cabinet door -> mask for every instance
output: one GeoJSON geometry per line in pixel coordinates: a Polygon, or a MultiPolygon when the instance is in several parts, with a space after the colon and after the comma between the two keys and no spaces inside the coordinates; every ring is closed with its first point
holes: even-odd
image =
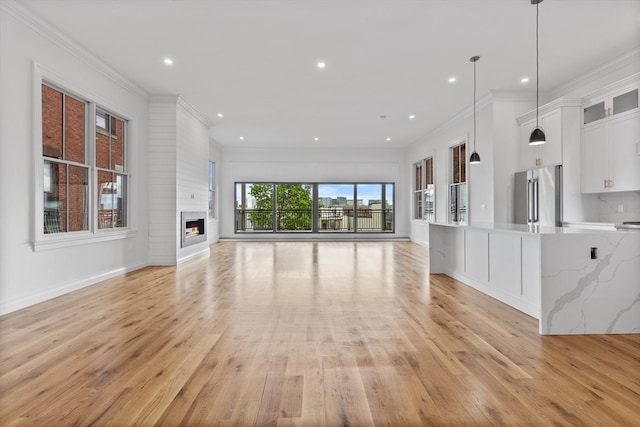
{"type": "Polygon", "coordinates": [[[611,120],[611,147],[610,151],[611,155],[611,177],[612,181],[610,191],[633,191],[640,190],[640,157],[638,154],[638,144],[640,144],[640,113],[629,114],[619,118],[615,118],[611,120]]]}
{"type": "Polygon", "coordinates": [[[581,154],[581,193],[597,193],[606,191],[604,183],[608,176],[607,123],[599,122],[601,123],[595,123],[583,129],[582,135],[581,154]]]}
{"type": "Polygon", "coordinates": [[[534,146],[528,146],[529,137],[536,124],[535,119],[522,124],[520,128],[520,156],[519,169],[522,170],[543,166],[562,164],[562,120],[561,109],[559,108],[539,116],[539,124],[545,133],[547,140],[545,144],[534,146]],[[540,164],[536,164],[536,159],[540,159],[540,164]]]}

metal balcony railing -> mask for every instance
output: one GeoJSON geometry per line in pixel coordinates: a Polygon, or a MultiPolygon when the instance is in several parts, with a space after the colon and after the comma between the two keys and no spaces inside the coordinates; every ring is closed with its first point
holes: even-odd
{"type": "Polygon", "coordinates": [[[315,229],[320,232],[352,232],[356,231],[371,232],[393,232],[393,209],[370,209],[362,206],[357,209],[339,207],[341,208],[320,208],[314,225],[313,210],[276,210],[274,219],[274,211],[270,210],[250,209],[236,209],[235,220],[235,231],[240,232],[310,232],[315,229]]]}

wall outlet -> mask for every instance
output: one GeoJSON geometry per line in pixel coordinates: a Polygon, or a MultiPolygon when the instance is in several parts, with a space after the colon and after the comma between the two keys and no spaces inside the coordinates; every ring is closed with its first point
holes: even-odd
{"type": "Polygon", "coordinates": [[[624,208],[623,204],[618,204],[617,209],[617,213],[622,213],[624,212],[624,208]]]}

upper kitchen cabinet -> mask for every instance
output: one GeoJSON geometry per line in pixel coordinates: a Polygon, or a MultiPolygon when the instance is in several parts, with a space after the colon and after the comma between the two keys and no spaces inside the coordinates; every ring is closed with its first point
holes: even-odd
{"type": "Polygon", "coordinates": [[[545,131],[547,143],[530,147],[528,143],[530,134],[536,126],[536,111],[534,110],[518,118],[519,132],[518,151],[519,149],[518,164],[519,171],[539,167],[563,164],[563,140],[567,139],[567,135],[579,132],[579,124],[575,118],[577,114],[568,114],[569,109],[578,110],[581,105],[581,98],[559,98],[539,108],[539,126],[545,131]]]}
{"type": "Polygon", "coordinates": [[[585,98],[582,116],[581,162],[581,192],[586,193],[596,193],[640,190],[640,133],[639,82],[636,75],[634,80],[631,84],[627,81],[608,88],[606,92],[600,91],[585,98]]]}

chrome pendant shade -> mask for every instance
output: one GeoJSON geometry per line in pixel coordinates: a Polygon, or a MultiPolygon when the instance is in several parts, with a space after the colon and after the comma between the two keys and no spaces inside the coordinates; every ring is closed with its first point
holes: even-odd
{"type": "Polygon", "coordinates": [[[529,145],[540,145],[546,143],[546,135],[542,129],[539,125],[539,52],[538,43],[539,45],[538,28],[539,14],[538,5],[544,0],[531,0],[531,4],[536,5],[536,128],[532,132],[529,139],[529,145]]]}
{"type": "Polygon", "coordinates": [[[474,65],[474,83],[473,106],[473,151],[470,157],[469,162],[471,164],[478,164],[481,162],[479,154],[476,151],[476,62],[481,58],[478,56],[474,56],[469,59],[474,65]]]}

